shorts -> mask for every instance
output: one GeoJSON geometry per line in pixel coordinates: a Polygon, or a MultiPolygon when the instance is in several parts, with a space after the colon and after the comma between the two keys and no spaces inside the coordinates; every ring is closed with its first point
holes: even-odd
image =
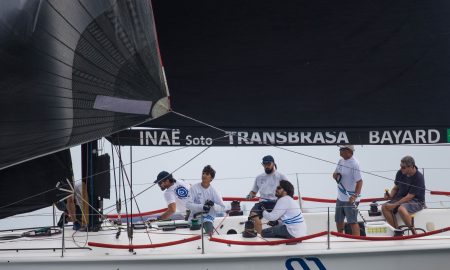
{"type": "Polygon", "coordinates": [[[214,230],[214,226],[212,222],[206,221],[203,224],[203,228],[205,233],[210,235],[213,234],[214,230]]]}
{"type": "Polygon", "coordinates": [[[288,231],[286,225],[278,225],[268,228],[262,230],[261,235],[262,237],[267,238],[283,238],[287,239],[294,238],[288,231]]]}
{"type": "MultiPolygon", "coordinates": [[[[358,211],[356,207],[348,201],[344,202],[339,200],[336,201],[335,218],[335,222],[338,223],[344,222],[345,217],[346,219],[348,224],[353,224],[357,223],[357,215],[358,211]]],[[[360,203],[356,202],[355,202],[356,206],[360,203]]]]}
{"type": "Polygon", "coordinates": [[[256,214],[261,214],[262,216],[262,211],[261,206],[265,206],[263,207],[269,212],[271,212],[273,209],[276,203],[276,201],[272,201],[266,200],[268,201],[262,201],[255,204],[252,208],[250,212],[252,212],[256,214]]]}
{"type": "MultiPolygon", "coordinates": [[[[409,201],[410,202],[403,203],[395,208],[394,208],[393,212],[395,215],[398,211],[398,208],[401,206],[405,207],[406,210],[411,214],[415,213],[425,208],[425,204],[415,198],[414,198],[409,201]]],[[[396,200],[391,200],[386,203],[394,203],[400,199],[394,199],[396,200]]]]}

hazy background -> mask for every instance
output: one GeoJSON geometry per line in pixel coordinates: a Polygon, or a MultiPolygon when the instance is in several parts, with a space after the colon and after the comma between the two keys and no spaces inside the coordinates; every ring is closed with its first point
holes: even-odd
{"type": "MultiPolygon", "coordinates": [[[[231,196],[244,197],[249,191],[256,176],[264,171],[261,163],[262,157],[269,154],[273,156],[280,172],[284,173],[294,185],[297,193],[297,176],[299,183],[301,196],[335,199],[336,195],[336,185],[331,175],[339,158],[338,146],[300,146],[282,148],[272,147],[212,147],[185,165],[185,163],[206,148],[203,147],[178,148],[174,147],[133,147],[133,189],[136,194],[149,187],[161,170],[173,171],[177,169],[173,174],[176,179],[184,179],[193,184],[200,181],[201,171],[205,165],[210,164],[216,171],[216,177],[212,183],[223,196],[231,196]]],[[[354,156],[360,163],[364,183],[362,191],[362,197],[382,197],[385,188],[392,188],[394,175],[399,168],[400,159],[406,155],[412,155],[415,159],[417,165],[421,171],[424,167],[426,186],[427,190],[437,190],[450,191],[450,167],[448,162],[450,155],[450,147],[445,145],[437,146],[357,146],[354,156]]],[[[31,213],[25,214],[14,217],[0,220],[0,229],[47,225],[52,225],[52,207],[31,213]]],[[[136,198],[141,211],[148,211],[166,207],[163,193],[155,186],[136,198]]],[[[75,176],[76,181],[81,178],[81,168],[80,147],[71,149],[75,176]]],[[[432,196],[427,192],[426,199],[429,207],[444,207],[449,199],[444,196],[432,196]]],[[[304,202],[303,206],[305,211],[320,211],[334,205],[304,202]]],[[[115,195],[113,173],[111,173],[111,200],[105,200],[104,205],[107,207],[115,204],[115,195]]],[[[99,144],[101,148],[100,153],[111,153],[111,145],[106,140],[102,140],[99,144]]],[[[129,147],[122,147],[122,153],[125,164],[129,163],[129,147]]],[[[104,211],[115,213],[115,207],[108,211],[104,211]]],[[[137,211],[134,205],[133,210],[137,211]]],[[[127,188],[127,198],[129,193],[127,188]]]]}

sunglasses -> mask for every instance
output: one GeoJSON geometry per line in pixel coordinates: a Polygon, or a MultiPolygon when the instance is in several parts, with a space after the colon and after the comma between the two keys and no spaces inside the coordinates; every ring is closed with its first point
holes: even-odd
{"type": "Polygon", "coordinates": [[[202,174],[209,175],[211,174],[208,172],[204,172],[206,171],[202,172],[202,174]]]}

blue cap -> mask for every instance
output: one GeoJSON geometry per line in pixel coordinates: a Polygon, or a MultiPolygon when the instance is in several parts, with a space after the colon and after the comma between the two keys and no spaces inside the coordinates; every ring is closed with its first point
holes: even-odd
{"type": "Polygon", "coordinates": [[[161,171],[158,175],[156,181],[155,179],[154,183],[158,183],[164,180],[171,179],[172,179],[172,175],[169,172],[165,171],[161,171]]]}
{"type": "Polygon", "coordinates": [[[268,156],[264,156],[262,160],[263,165],[264,164],[272,162],[274,162],[274,158],[270,155],[266,155],[268,156]]]}

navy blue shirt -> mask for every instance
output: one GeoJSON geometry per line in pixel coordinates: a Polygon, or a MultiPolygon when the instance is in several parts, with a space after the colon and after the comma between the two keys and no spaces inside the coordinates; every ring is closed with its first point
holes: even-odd
{"type": "Polygon", "coordinates": [[[425,202],[425,188],[424,177],[422,173],[417,170],[415,174],[409,177],[401,173],[400,169],[396,175],[395,180],[395,184],[398,188],[397,192],[393,199],[398,200],[404,197],[408,194],[414,194],[416,199],[423,203],[425,202]]]}

